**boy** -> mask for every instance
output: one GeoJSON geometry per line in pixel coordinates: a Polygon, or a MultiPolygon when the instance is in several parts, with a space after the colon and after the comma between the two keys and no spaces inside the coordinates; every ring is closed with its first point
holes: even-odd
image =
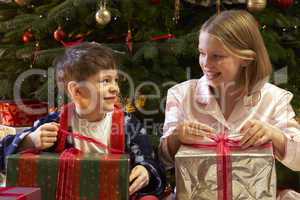
{"type": "MultiPolygon", "coordinates": [[[[163,170],[157,160],[154,160],[154,153],[150,144],[144,128],[140,122],[130,114],[124,114],[122,110],[115,106],[119,92],[117,67],[111,50],[101,45],[94,42],[90,43],[86,42],[70,48],[65,51],[64,55],[55,61],[57,77],[57,83],[59,87],[63,87],[68,94],[72,102],[64,106],[61,113],[56,112],[38,121],[35,126],[25,132],[12,136],[3,139],[1,149],[4,156],[32,147],[44,150],[60,152],[69,147],[74,147],[84,152],[103,153],[121,153],[125,152],[130,154],[131,163],[133,167],[129,177],[130,184],[129,193],[143,199],[158,197],[161,195],[164,189],[165,180],[163,170]],[[81,138],[89,138],[89,141],[83,140],[81,138]],[[124,124],[125,130],[122,129],[124,124]]],[[[0,161],[3,168],[3,157],[0,161]]]]}

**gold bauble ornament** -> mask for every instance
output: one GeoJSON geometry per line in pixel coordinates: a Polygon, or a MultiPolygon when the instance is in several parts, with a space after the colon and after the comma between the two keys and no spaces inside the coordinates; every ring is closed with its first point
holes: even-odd
{"type": "Polygon", "coordinates": [[[104,25],[108,24],[111,20],[111,14],[109,10],[104,7],[100,7],[100,8],[96,13],[95,18],[98,24],[103,25],[104,25]]]}
{"type": "Polygon", "coordinates": [[[252,12],[256,12],[261,11],[265,8],[267,4],[267,0],[248,0],[247,3],[247,9],[252,12]]]}

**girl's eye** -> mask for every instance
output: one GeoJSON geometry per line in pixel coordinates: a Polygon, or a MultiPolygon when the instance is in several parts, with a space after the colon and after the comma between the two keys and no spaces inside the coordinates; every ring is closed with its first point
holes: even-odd
{"type": "Polygon", "coordinates": [[[219,59],[221,59],[225,57],[226,56],[220,55],[214,55],[214,58],[219,59]]]}

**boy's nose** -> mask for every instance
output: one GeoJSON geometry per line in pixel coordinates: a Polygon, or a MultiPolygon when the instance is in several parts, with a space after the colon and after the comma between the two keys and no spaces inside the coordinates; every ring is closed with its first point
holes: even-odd
{"type": "Polygon", "coordinates": [[[114,92],[119,93],[119,88],[118,83],[114,83],[113,85],[112,83],[109,89],[110,92],[114,92]]]}

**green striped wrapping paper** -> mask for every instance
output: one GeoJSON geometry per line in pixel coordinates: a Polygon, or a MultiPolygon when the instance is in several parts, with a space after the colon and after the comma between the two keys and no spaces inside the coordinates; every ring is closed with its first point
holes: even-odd
{"type": "MultiPolygon", "coordinates": [[[[129,160],[128,155],[115,155],[84,154],[76,156],[73,162],[76,170],[72,172],[72,180],[68,187],[72,188],[72,192],[65,191],[70,195],[62,200],[66,200],[125,200],[129,199],[128,187],[129,183],[129,160]]],[[[6,186],[40,187],[42,192],[42,200],[51,200],[58,199],[56,197],[57,183],[59,178],[64,178],[58,175],[60,160],[60,155],[53,153],[44,153],[40,154],[16,154],[7,157],[7,175],[6,186]]]]}

